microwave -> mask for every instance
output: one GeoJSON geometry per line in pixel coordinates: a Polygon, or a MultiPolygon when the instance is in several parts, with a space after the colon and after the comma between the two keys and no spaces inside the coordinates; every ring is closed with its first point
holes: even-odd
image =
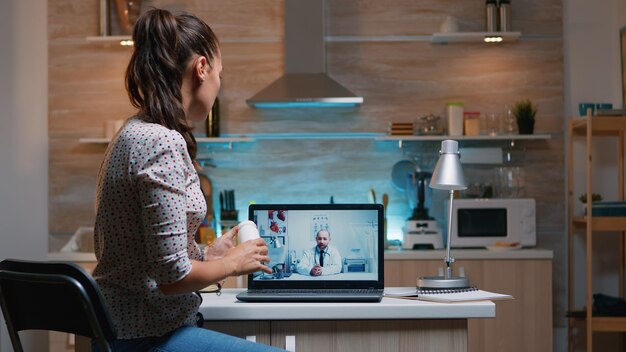
{"type": "MultiPolygon", "coordinates": [[[[518,242],[524,247],[532,247],[536,245],[536,233],[535,200],[528,198],[491,198],[487,199],[454,199],[452,210],[453,214],[450,233],[451,237],[451,247],[460,248],[482,247],[491,246],[498,242],[518,242]]],[[[449,206],[446,202],[446,220],[448,216],[449,206]]],[[[447,229],[443,232],[447,234],[447,229]]]]}

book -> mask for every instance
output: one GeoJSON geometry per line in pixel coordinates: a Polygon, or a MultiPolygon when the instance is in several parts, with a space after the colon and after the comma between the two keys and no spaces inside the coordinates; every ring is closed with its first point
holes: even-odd
{"type": "Polygon", "coordinates": [[[408,287],[397,287],[393,288],[385,288],[384,297],[411,299],[427,301],[451,303],[454,302],[475,301],[484,300],[507,300],[514,299],[514,297],[510,295],[481,290],[475,287],[456,289],[440,289],[436,290],[428,289],[419,289],[408,287]]]}

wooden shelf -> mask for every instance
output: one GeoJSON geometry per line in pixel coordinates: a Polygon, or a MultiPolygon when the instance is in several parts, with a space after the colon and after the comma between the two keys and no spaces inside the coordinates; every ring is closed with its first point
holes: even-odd
{"type": "MultiPolygon", "coordinates": [[[[626,217],[604,217],[592,216],[592,227],[594,231],[626,231],[626,217]]],[[[576,227],[581,228],[585,228],[587,223],[587,216],[581,216],[573,218],[573,223],[576,227]]]]}
{"type": "MultiPolygon", "coordinates": [[[[626,317],[599,316],[592,317],[591,326],[592,330],[598,332],[626,332],[626,317]]],[[[572,316],[568,318],[577,321],[586,322],[586,316],[572,316]]],[[[584,310],[579,310],[578,313],[584,314],[584,310]]]]}
{"type": "Polygon", "coordinates": [[[592,317],[592,331],[617,332],[626,332],[626,317],[592,317]]]}
{"type": "MultiPolygon", "coordinates": [[[[617,136],[621,132],[626,131],[626,116],[593,116],[592,126],[593,132],[595,136],[617,136]]],[[[569,122],[573,133],[578,136],[585,135],[588,123],[588,117],[584,117],[582,118],[574,118],[569,122]]]]}
{"type": "Polygon", "coordinates": [[[431,40],[432,43],[444,44],[453,43],[474,43],[497,44],[513,42],[517,41],[521,37],[521,32],[459,32],[443,33],[439,32],[437,33],[433,33],[431,40]],[[498,37],[503,40],[499,42],[487,43],[484,39],[489,37],[498,37]]]}

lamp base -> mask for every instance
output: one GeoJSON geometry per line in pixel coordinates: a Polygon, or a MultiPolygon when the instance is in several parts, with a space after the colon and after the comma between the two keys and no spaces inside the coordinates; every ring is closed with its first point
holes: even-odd
{"type": "Polygon", "coordinates": [[[421,289],[449,289],[466,288],[470,286],[469,279],[465,277],[454,277],[454,276],[447,278],[444,276],[429,276],[425,277],[421,277],[417,279],[417,287],[421,289]]]}

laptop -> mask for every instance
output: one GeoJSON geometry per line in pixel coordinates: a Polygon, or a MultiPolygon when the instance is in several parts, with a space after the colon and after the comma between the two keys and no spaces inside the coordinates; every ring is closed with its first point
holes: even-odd
{"type": "Polygon", "coordinates": [[[248,290],[238,294],[237,298],[242,301],[253,302],[378,302],[382,299],[384,287],[383,253],[384,245],[384,210],[381,204],[251,204],[249,208],[249,219],[257,224],[260,235],[267,243],[270,260],[267,264],[272,270],[272,275],[259,271],[248,276],[248,290]]]}

